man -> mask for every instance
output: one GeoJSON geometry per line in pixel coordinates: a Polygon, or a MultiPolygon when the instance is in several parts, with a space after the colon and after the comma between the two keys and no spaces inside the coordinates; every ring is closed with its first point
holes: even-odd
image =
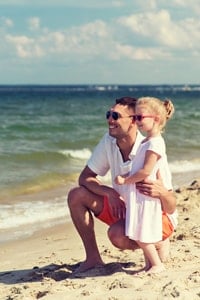
{"type": "MultiPolygon", "coordinates": [[[[115,105],[107,112],[106,116],[108,124],[108,132],[104,136],[96,147],[86,166],[81,173],[79,179],[79,186],[70,191],[68,197],[68,203],[72,220],[82,240],[86,254],[86,259],[80,266],[78,271],[82,272],[99,265],[103,264],[97,245],[94,229],[94,216],[101,220],[109,225],[108,236],[112,244],[118,248],[123,250],[127,249],[134,250],[138,248],[137,243],[125,236],[125,202],[126,190],[123,185],[116,185],[114,182],[115,177],[120,174],[125,174],[129,172],[139,145],[144,138],[138,130],[134,119],[136,99],[129,97],[125,97],[117,99],[115,105]],[[97,178],[98,175],[103,176],[110,170],[112,181],[112,187],[104,184],[97,178]]],[[[158,180],[153,182],[147,180],[142,183],[138,183],[137,187],[141,193],[154,197],[160,198],[163,211],[168,214],[172,214],[176,208],[176,202],[172,191],[165,190],[160,177],[158,173],[158,180]]],[[[156,245],[161,260],[165,260],[169,250],[169,239],[167,238],[156,245]]]]}

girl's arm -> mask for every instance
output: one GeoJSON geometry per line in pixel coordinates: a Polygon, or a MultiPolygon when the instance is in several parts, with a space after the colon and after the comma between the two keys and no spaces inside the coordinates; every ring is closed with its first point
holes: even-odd
{"type": "Polygon", "coordinates": [[[117,176],[115,180],[115,183],[120,184],[132,184],[143,180],[148,177],[151,173],[157,161],[160,157],[161,156],[151,150],[147,150],[146,153],[144,164],[142,169],[139,170],[134,174],[127,177],[125,176],[117,176]]]}

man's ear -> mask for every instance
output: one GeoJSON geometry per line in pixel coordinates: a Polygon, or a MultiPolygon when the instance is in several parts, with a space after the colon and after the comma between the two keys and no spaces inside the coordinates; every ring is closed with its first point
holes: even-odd
{"type": "Polygon", "coordinates": [[[136,124],[136,122],[133,116],[132,118],[131,121],[132,119],[132,124],[136,124]]]}

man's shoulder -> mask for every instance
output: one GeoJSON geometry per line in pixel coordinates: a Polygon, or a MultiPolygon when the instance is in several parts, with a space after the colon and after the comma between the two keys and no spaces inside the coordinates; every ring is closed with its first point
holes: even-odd
{"type": "Polygon", "coordinates": [[[108,132],[106,132],[102,137],[99,142],[96,146],[93,152],[93,153],[96,152],[94,153],[101,151],[113,151],[109,149],[113,149],[113,145],[115,148],[116,143],[116,139],[110,136],[108,132]]]}
{"type": "Polygon", "coordinates": [[[116,139],[114,137],[110,136],[108,132],[106,132],[102,138],[102,140],[103,140],[107,143],[116,143],[116,139]]]}

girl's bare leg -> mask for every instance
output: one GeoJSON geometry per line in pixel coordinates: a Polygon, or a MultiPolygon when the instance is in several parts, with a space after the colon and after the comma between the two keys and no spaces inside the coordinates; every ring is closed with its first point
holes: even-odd
{"type": "Polygon", "coordinates": [[[161,261],[164,262],[168,259],[170,250],[170,242],[169,238],[166,239],[156,244],[156,249],[160,258],[161,261]]]}
{"type": "Polygon", "coordinates": [[[164,266],[161,260],[154,244],[143,243],[138,241],[138,244],[142,249],[144,253],[145,261],[146,264],[145,269],[148,273],[159,273],[165,270],[164,266]]]}

